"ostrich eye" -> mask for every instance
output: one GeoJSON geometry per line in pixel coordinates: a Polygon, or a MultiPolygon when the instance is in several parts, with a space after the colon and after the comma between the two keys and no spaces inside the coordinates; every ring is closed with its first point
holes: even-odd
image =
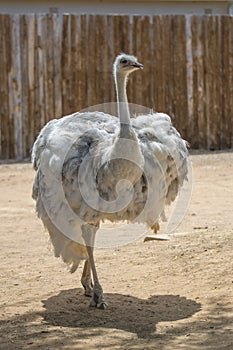
{"type": "Polygon", "coordinates": [[[126,59],[122,59],[121,62],[122,63],[124,64],[128,62],[127,61],[126,59]]]}

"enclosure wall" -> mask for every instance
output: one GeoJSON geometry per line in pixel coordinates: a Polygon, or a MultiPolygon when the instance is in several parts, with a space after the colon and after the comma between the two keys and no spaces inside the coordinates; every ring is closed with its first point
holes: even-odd
{"type": "Polygon", "coordinates": [[[112,64],[116,54],[123,52],[135,54],[144,65],[144,71],[133,75],[128,84],[128,96],[130,102],[146,106],[167,113],[174,118],[174,124],[193,148],[220,149],[233,147],[233,16],[198,16],[192,15],[134,16],[82,15],[67,14],[63,15],[49,14],[8,15],[0,14],[0,144],[1,158],[23,159],[28,157],[33,143],[41,128],[50,120],[82,109],[88,106],[116,100],[112,72],[112,64]]]}

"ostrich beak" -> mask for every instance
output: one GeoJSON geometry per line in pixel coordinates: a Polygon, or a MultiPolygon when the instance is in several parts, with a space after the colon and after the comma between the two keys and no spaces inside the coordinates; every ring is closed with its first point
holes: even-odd
{"type": "Polygon", "coordinates": [[[131,66],[141,69],[143,69],[143,64],[142,64],[138,62],[135,62],[131,64],[131,66]]]}

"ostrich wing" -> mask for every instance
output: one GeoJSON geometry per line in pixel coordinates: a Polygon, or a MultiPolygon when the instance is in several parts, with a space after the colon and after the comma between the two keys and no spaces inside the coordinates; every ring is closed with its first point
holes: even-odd
{"type": "Polygon", "coordinates": [[[41,154],[46,148],[49,148],[55,152],[59,154],[66,145],[73,140],[74,141],[84,134],[89,130],[96,131],[96,133],[101,132],[105,132],[111,134],[115,133],[115,132],[119,122],[118,118],[111,115],[100,112],[88,112],[84,113],[75,113],[64,117],[60,119],[54,119],[47,123],[41,131],[36,140],[33,147],[32,152],[32,160],[35,171],[39,167],[41,154]]]}
{"type": "MultiPolygon", "coordinates": [[[[187,161],[188,152],[187,147],[187,143],[181,137],[177,130],[172,125],[170,117],[168,115],[161,113],[153,113],[146,115],[142,115],[132,120],[133,126],[141,142],[146,150],[145,153],[149,152],[153,152],[154,155],[160,163],[164,173],[167,187],[166,198],[166,204],[169,204],[174,201],[178,193],[179,189],[187,175],[188,170],[187,161]]],[[[145,163],[145,168],[148,166],[145,163]]]]}
{"type": "Polygon", "coordinates": [[[36,207],[38,215],[42,220],[49,232],[52,243],[53,243],[55,256],[61,256],[64,261],[69,265],[72,272],[75,271],[81,259],[87,258],[87,253],[83,245],[78,244],[71,239],[76,236],[78,242],[82,243],[82,235],[81,226],[83,222],[78,216],[74,214],[76,208],[81,204],[82,200],[79,201],[79,192],[73,180],[77,181],[77,163],[81,163],[83,159],[89,150],[96,141],[108,140],[109,143],[114,137],[117,129],[119,121],[116,117],[106,114],[98,112],[78,113],[50,121],[41,131],[34,144],[32,152],[32,159],[33,165],[36,171],[36,175],[34,180],[32,197],[36,200],[36,207]],[[71,237],[67,233],[66,237],[62,232],[71,232],[71,237]],[[74,213],[71,208],[74,202],[74,213]],[[77,144],[80,147],[77,152],[77,144]],[[70,199],[68,204],[66,198],[70,199]]]}

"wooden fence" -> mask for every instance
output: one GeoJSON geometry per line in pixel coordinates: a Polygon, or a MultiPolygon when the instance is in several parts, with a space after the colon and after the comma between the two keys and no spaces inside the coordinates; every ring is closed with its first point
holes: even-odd
{"type": "Polygon", "coordinates": [[[129,82],[128,93],[130,102],[150,107],[157,111],[163,111],[174,117],[174,123],[184,138],[188,140],[193,148],[220,149],[233,147],[233,17],[227,16],[137,16],[77,15],[72,14],[58,15],[45,14],[41,15],[12,15],[0,14],[0,150],[2,159],[10,158],[19,159],[28,157],[33,143],[43,125],[51,119],[100,103],[115,101],[115,94],[112,75],[112,64],[116,54],[121,52],[134,53],[144,65],[144,71],[133,75],[129,82]]]}

